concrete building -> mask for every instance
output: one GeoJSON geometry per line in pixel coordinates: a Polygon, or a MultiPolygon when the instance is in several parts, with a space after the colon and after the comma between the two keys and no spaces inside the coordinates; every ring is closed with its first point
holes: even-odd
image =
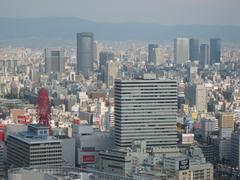
{"type": "Polygon", "coordinates": [[[34,124],[28,126],[28,132],[21,132],[17,134],[9,134],[7,138],[7,163],[9,167],[30,167],[28,166],[34,167],[47,165],[62,166],[62,151],[61,140],[57,139],[53,137],[49,136],[49,132],[47,127],[44,127],[40,125],[34,124]]]}
{"type": "Polygon", "coordinates": [[[107,61],[104,81],[107,85],[108,89],[109,88],[113,87],[115,79],[116,79],[118,74],[119,62],[114,61],[110,60],[111,61],[107,61]]]}
{"type": "Polygon", "coordinates": [[[214,179],[213,172],[213,165],[209,163],[208,163],[200,165],[194,166],[186,170],[183,170],[177,171],[176,176],[177,179],[180,180],[212,180],[214,179]]]}
{"type": "Polygon", "coordinates": [[[75,138],[76,142],[76,164],[79,165],[95,164],[99,158],[97,154],[101,151],[104,151],[112,148],[113,146],[113,136],[111,132],[104,132],[96,131],[89,125],[73,125],[73,137],[75,138]]]}
{"type": "Polygon", "coordinates": [[[89,32],[83,32],[77,34],[77,71],[78,73],[82,73],[84,76],[88,76],[93,71],[94,53],[94,37],[93,33],[89,32]]]}
{"type": "Polygon", "coordinates": [[[146,151],[146,142],[144,141],[134,141],[133,144],[132,148],[125,148],[113,149],[110,151],[100,152],[99,155],[99,160],[98,167],[101,171],[109,173],[114,173],[120,175],[132,175],[134,169],[142,165],[145,161],[149,155],[146,151]]]}
{"type": "Polygon", "coordinates": [[[207,110],[207,91],[204,85],[202,84],[190,84],[186,86],[185,91],[186,98],[189,102],[189,104],[192,108],[195,104],[197,111],[203,112],[207,110]]]}
{"type": "Polygon", "coordinates": [[[58,72],[63,73],[64,71],[64,51],[63,49],[57,50],[50,49],[46,48],[44,52],[45,52],[45,73],[49,74],[53,72],[53,73],[58,72]]]}
{"type": "Polygon", "coordinates": [[[159,65],[163,65],[166,61],[166,56],[165,58],[166,53],[164,49],[162,48],[155,48],[154,51],[155,59],[154,60],[154,64],[159,65]]]}
{"type": "Polygon", "coordinates": [[[156,79],[156,76],[147,74],[146,73],[142,79],[120,80],[118,78],[115,82],[115,111],[114,109],[115,117],[115,145],[122,147],[131,147],[133,141],[138,140],[145,140],[148,146],[176,146],[177,139],[176,130],[177,95],[177,84],[175,80],[165,79],[156,79]]]}
{"type": "Polygon", "coordinates": [[[18,60],[13,60],[7,59],[9,60],[0,60],[0,74],[5,75],[6,73],[9,74],[16,74],[18,69],[18,64],[19,64],[18,60]]]}
{"type": "Polygon", "coordinates": [[[189,60],[189,39],[187,38],[178,38],[174,40],[174,59],[176,64],[180,64],[180,65],[185,63],[185,62],[189,60]]]}

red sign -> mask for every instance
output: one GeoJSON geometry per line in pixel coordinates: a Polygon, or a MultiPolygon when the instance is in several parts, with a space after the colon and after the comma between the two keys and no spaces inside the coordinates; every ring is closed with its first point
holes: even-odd
{"type": "Polygon", "coordinates": [[[94,163],[96,160],[94,155],[85,155],[81,157],[83,163],[94,163]]]}
{"type": "Polygon", "coordinates": [[[30,122],[30,116],[28,115],[26,116],[17,116],[18,120],[18,123],[21,124],[29,124],[30,122]]]}

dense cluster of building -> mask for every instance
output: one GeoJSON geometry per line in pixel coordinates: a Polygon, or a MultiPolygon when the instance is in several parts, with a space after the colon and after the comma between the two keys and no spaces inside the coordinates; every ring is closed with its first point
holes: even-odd
{"type": "Polygon", "coordinates": [[[174,40],[174,46],[156,43],[151,43],[147,47],[146,43],[113,43],[95,42],[93,32],[77,33],[77,47],[70,49],[59,48],[33,49],[0,49],[0,164],[0,176],[12,179],[49,179],[53,178],[72,179],[76,178],[83,179],[144,179],[148,180],[161,179],[204,179],[208,180],[226,178],[238,179],[240,163],[240,87],[239,83],[240,49],[226,46],[221,47],[221,39],[213,37],[208,45],[205,40],[201,44],[197,38],[178,38],[174,40]],[[50,116],[49,127],[39,124],[36,108],[38,92],[41,87],[47,88],[50,101],[50,116]]]}

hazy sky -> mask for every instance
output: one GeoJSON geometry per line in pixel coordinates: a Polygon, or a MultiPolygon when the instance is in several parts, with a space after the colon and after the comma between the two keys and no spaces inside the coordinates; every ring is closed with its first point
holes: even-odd
{"type": "Polygon", "coordinates": [[[175,25],[176,24],[207,24],[240,25],[240,0],[0,0],[0,17],[34,17],[57,16],[69,16],[101,22],[124,22],[131,21],[144,22],[175,25]]]}

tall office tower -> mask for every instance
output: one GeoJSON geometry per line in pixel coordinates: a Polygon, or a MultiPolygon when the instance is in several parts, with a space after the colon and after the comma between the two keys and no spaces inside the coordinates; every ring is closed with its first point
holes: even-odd
{"type": "Polygon", "coordinates": [[[47,49],[49,48],[45,49],[45,73],[50,74],[52,72],[58,72],[63,73],[64,71],[64,51],[63,49],[59,50],[57,50],[47,49]]]}
{"type": "Polygon", "coordinates": [[[148,63],[152,63],[155,64],[155,53],[154,49],[157,48],[158,48],[158,44],[149,44],[148,47],[148,63]]]}
{"type": "Polygon", "coordinates": [[[7,164],[11,167],[34,167],[51,165],[54,166],[62,166],[62,149],[61,140],[55,138],[48,135],[49,131],[48,127],[44,127],[40,125],[36,124],[32,124],[28,126],[28,132],[21,132],[17,134],[9,134],[7,138],[7,164]]]}
{"type": "Polygon", "coordinates": [[[111,60],[109,60],[108,62],[107,60],[106,71],[106,77],[104,78],[105,80],[105,82],[109,88],[113,87],[115,79],[117,78],[118,70],[119,63],[117,62],[115,62],[111,60]]]}
{"type": "Polygon", "coordinates": [[[215,63],[220,63],[221,51],[221,39],[217,38],[213,38],[211,39],[210,40],[210,63],[211,65],[215,63]]]}
{"type": "Polygon", "coordinates": [[[234,113],[230,112],[222,112],[220,115],[219,123],[220,137],[223,138],[230,138],[231,136],[231,134],[234,129],[234,113]]]}
{"type": "Polygon", "coordinates": [[[184,64],[185,62],[189,60],[189,39],[187,38],[178,38],[174,40],[174,59],[176,64],[184,64]]]}
{"type": "Polygon", "coordinates": [[[166,62],[167,58],[166,57],[166,53],[165,49],[161,48],[154,48],[154,59],[153,63],[156,65],[162,65],[166,62]]]}
{"type": "Polygon", "coordinates": [[[189,58],[192,62],[193,61],[199,60],[199,40],[197,39],[191,38],[189,41],[189,58]]]}
{"type": "Polygon", "coordinates": [[[210,56],[209,52],[210,54],[209,49],[209,45],[207,44],[201,44],[200,47],[200,65],[201,63],[202,67],[206,67],[208,66],[210,62],[209,61],[210,56]]]}
{"type": "Polygon", "coordinates": [[[223,112],[220,114],[219,125],[219,143],[218,141],[219,149],[219,156],[220,160],[224,158],[226,160],[231,160],[231,136],[234,129],[234,113],[230,112],[223,112]]]}
{"type": "Polygon", "coordinates": [[[78,73],[82,73],[84,76],[88,76],[93,70],[94,52],[94,37],[93,33],[89,32],[83,32],[77,34],[77,71],[78,73]]]}
{"type": "Polygon", "coordinates": [[[207,111],[207,91],[205,86],[203,85],[205,84],[197,84],[196,87],[196,99],[195,97],[196,101],[196,108],[197,110],[202,112],[207,111]]]}
{"type": "Polygon", "coordinates": [[[106,64],[108,60],[114,60],[114,56],[115,57],[113,52],[103,51],[102,50],[99,54],[99,66],[100,70],[104,69],[105,66],[106,68],[106,64]]]}
{"type": "Polygon", "coordinates": [[[231,138],[231,165],[234,167],[240,167],[240,131],[238,128],[238,130],[232,133],[231,138]]]}
{"type": "Polygon", "coordinates": [[[142,79],[122,80],[119,79],[115,80],[115,108],[114,112],[115,118],[115,145],[122,147],[131,147],[133,141],[138,140],[145,140],[148,147],[149,146],[172,147],[176,146],[177,137],[176,132],[177,97],[177,83],[175,80],[161,79],[157,79],[155,75],[149,74],[145,74],[142,79]]]}

